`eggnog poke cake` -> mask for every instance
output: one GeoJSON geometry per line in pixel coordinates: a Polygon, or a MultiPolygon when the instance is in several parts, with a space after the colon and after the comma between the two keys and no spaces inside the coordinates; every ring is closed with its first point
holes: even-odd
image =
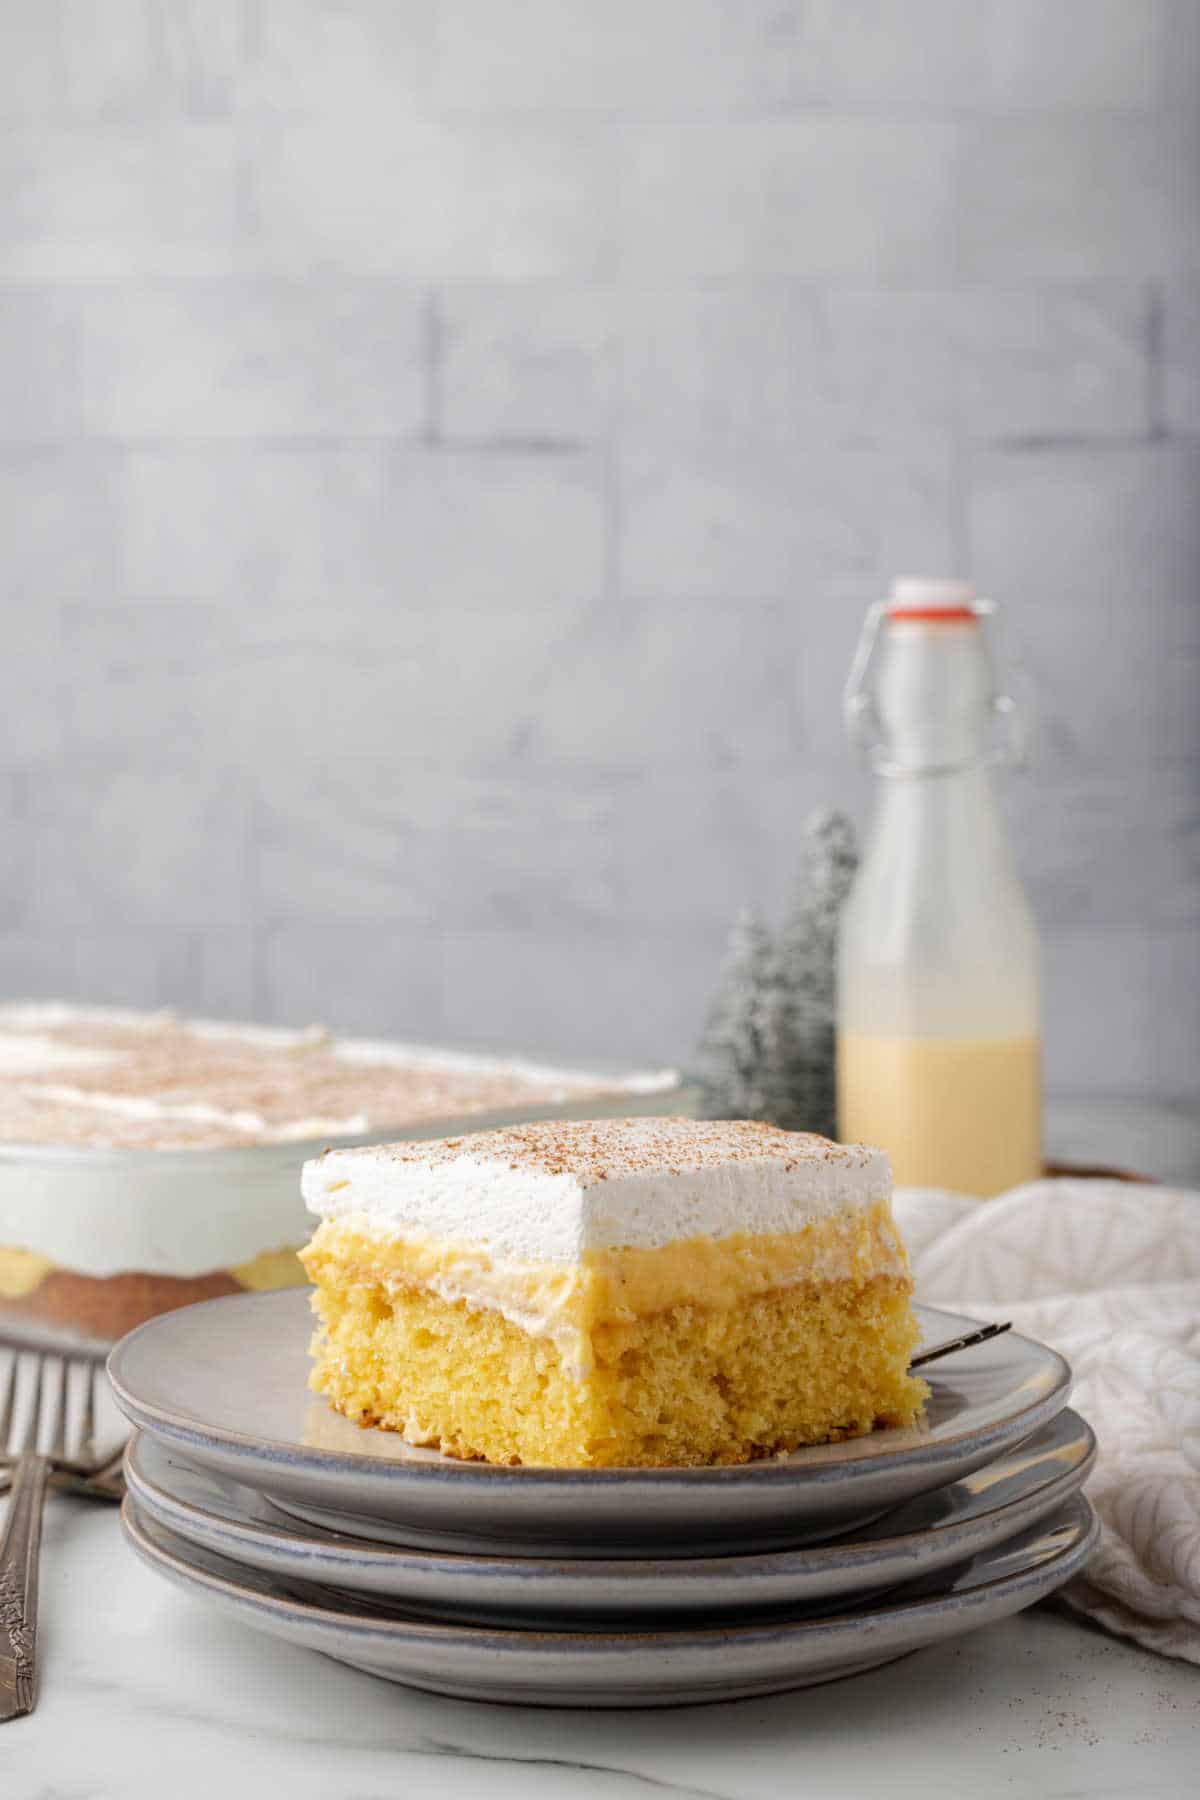
{"type": "Polygon", "coordinates": [[[409,1044],[341,1039],[318,1027],[297,1030],[182,1018],[168,1014],[28,1001],[0,1007],[0,1329],[10,1335],[63,1337],[100,1348],[155,1313],[197,1300],[305,1281],[296,1253],[310,1229],[299,1191],[299,1169],[315,1143],[427,1134],[560,1112],[658,1110],[678,1079],[671,1072],[609,1077],[409,1044]]]}
{"type": "Polygon", "coordinates": [[[907,1369],[918,1338],[906,1255],[891,1214],[889,1167],[881,1152],[756,1123],[629,1118],[529,1124],[435,1141],[328,1151],[303,1169],[303,1196],[321,1221],[301,1257],[316,1287],[313,1385],[344,1415],[458,1457],[569,1467],[728,1464],[916,1421],[927,1390],[907,1369]]]}

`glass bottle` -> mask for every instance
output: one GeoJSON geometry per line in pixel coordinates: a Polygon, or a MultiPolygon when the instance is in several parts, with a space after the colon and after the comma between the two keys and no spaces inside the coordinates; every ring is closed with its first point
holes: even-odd
{"type": "Polygon", "coordinates": [[[998,690],[989,626],[995,610],[965,583],[905,578],[869,613],[846,692],[847,725],[881,779],[876,816],[840,925],[838,1015],[838,1130],[843,1141],[866,1141],[888,1151],[897,1184],[941,1187],[976,1195],[992,1195],[1040,1174],[1040,1029],[1037,936],[992,789],[991,765],[1014,757],[1016,720],[1011,699],[998,690]]]}

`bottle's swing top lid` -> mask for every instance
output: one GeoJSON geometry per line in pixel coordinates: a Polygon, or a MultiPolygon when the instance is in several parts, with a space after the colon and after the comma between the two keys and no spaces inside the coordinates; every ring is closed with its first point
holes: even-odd
{"type": "Polygon", "coordinates": [[[971,583],[957,578],[905,576],[893,580],[887,598],[869,607],[844,694],[844,711],[850,739],[878,774],[908,777],[939,776],[972,766],[997,762],[1020,763],[1024,748],[1014,701],[998,684],[994,606],[978,596],[971,583]]]}
{"type": "Polygon", "coordinates": [[[886,605],[888,620],[907,620],[931,622],[974,622],[978,616],[978,603],[973,585],[963,580],[914,576],[903,576],[893,580],[886,605]]]}

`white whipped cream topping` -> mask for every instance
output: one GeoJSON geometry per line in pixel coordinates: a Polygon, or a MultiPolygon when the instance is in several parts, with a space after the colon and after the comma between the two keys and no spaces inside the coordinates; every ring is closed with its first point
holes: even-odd
{"type": "Polygon", "coordinates": [[[518,1262],[571,1264],[585,1251],[619,1247],[656,1248],[697,1236],[789,1233],[848,1208],[867,1208],[890,1196],[891,1178],[886,1155],[863,1147],[850,1158],[786,1161],[770,1156],[726,1162],[712,1167],[620,1174],[585,1186],[576,1175],[552,1173],[472,1153],[449,1161],[398,1161],[372,1150],[332,1150],[304,1166],[301,1191],[311,1212],[381,1238],[419,1234],[486,1246],[496,1256],[518,1262]]]}
{"type": "Polygon", "coordinates": [[[490,1056],[481,1053],[453,1051],[431,1046],[350,1039],[337,1041],[332,1053],[341,1062],[479,1075],[504,1074],[539,1084],[552,1085],[564,1094],[576,1091],[594,1092],[599,1085],[616,1081],[623,1093],[648,1094],[671,1090],[679,1080],[676,1070],[622,1072],[618,1077],[585,1071],[567,1071],[523,1058],[490,1056]]]}
{"type": "MultiPolygon", "coordinates": [[[[543,1087],[547,1108],[563,1106],[577,1093],[617,1092],[640,1097],[673,1090],[680,1079],[673,1069],[602,1074],[578,1069],[566,1070],[519,1057],[506,1057],[411,1043],[334,1038],[322,1025],[297,1028],[189,1018],[180,1022],[170,1010],[151,1012],[50,1001],[0,1003],[0,1075],[35,1076],[77,1068],[121,1064],[127,1050],[65,1044],[31,1032],[60,1030],[73,1025],[108,1027],[128,1033],[132,1041],[152,1039],[179,1022],[191,1038],[282,1051],[327,1048],[336,1061],[360,1068],[381,1067],[480,1077],[501,1076],[543,1087]]],[[[250,1109],[225,1109],[198,1102],[173,1101],[168,1095],[146,1096],[61,1084],[24,1082],[20,1090],[33,1098],[128,1118],[213,1126],[276,1143],[366,1134],[373,1123],[363,1114],[341,1117],[313,1115],[272,1123],[250,1109]]]]}
{"type": "Polygon", "coordinates": [[[22,1090],[28,1094],[61,1103],[126,1117],[218,1125],[261,1139],[269,1135],[271,1141],[311,1141],[324,1135],[352,1135],[364,1133],[369,1128],[366,1116],[360,1114],[341,1119],[320,1117],[290,1121],[281,1126],[269,1123],[261,1114],[248,1110],[225,1110],[203,1102],[179,1101],[140,1095],[115,1095],[58,1084],[26,1083],[22,1090]]]}
{"type": "Polygon", "coordinates": [[[0,1075],[22,1075],[85,1067],[95,1067],[120,1060],[121,1052],[60,1043],[44,1037],[0,1033],[0,1075]]]}
{"type": "MultiPolygon", "coordinates": [[[[185,1022],[188,1034],[216,1041],[237,1041],[256,1046],[300,1049],[328,1045],[335,1059],[349,1063],[481,1075],[500,1074],[560,1088],[565,1093],[611,1084],[625,1093],[643,1095],[668,1091],[678,1085],[679,1075],[675,1069],[609,1072],[563,1068],[522,1057],[451,1049],[417,1043],[334,1037],[324,1026],[288,1027],[188,1017],[185,1022]]],[[[31,1043],[29,1036],[5,1038],[6,1025],[14,1033],[59,1029],[75,1024],[120,1027],[140,1036],[151,1036],[178,1019],[170,1010],[147,1012],[122,1008],[55,1001],[24,1001],[0,1004],[0,1042],[31,1043]]],[[[64,1046],[45,1039],[38,1041],[54,1052],[53,1060],[36,1066],[67,1066],[103,1060],[121,1053],[64,1046]]]]}
{"type": "Polygon", "coordinates": [[[153,1032],[174,1017],[169,1010],[149,1012],[117,1007],[56,1001],[19,1001],[0,1005],[0,1024],[11,1026],[14,1030],[53,1029],[80,1023],[120,1027],[144,1033],[153,1032]]]}
{"type": "Polygon", "coordinates": [[[299,1028],[264,1025],[247,1025],[242,1023],[188,1018],[186,1027],[191,1035],[213,1041],[230,1041],[270,1048],[300,1048],[317,1047],[330,1042],[331,1034],[326,1027],[312,1026],[299,1028]]]}

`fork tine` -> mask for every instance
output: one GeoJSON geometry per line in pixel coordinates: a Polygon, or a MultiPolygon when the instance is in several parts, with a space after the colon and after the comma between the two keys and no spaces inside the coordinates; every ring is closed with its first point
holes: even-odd
{"type": "Polygon", "coordinates": [[[8,1355],[4,1371],[0,1378],[0,1457],[7,1456],[12,1432],[14,1402],[17,1384],[18,1355],[15,1350],[8,1355]]]}
{"type": "MultiPolygon", "coordinates": [[[[126,1436],[116,1427],[109,1444],[104,1394],[106,1383],[103,1361],[87,1352],[61,1352],[53,1342],[15,1341],[0,1331],[0,1495],[4,1494],[23,1450],[41,1451],[53,1466],[56,1483],[102,1499],[121,1499],[124,1489],[119,1467],[126,1436]],[[81,1378],[84,1383],[82,1396],[76,1391],[81,1378]]],[[[3,1694],[0,1686],[0,1719],[3,1723],[3,1694]]]]}
{"type": "Polygon", "coordinates": [[[40,1447],[42,1437],[49,1417],[48,1388],[45,1353],[37,1352],[34,1358],[34,1390],[32,1402],[28,1408],[24,1431],[22,1448],[37,1451],[40,1447]]]}
{"type": "Polygon", "coordinates": [[[68,1419],[68,1362],[66,1356],[62,1356],[57,1359],[57,1380],[55,1384],[57,1391],[57,1402],[54,1433],[50,1447],[51,1456],[60,1460],[66,1457],[66,1438],[68,1419]]]}
{"type": "Polygon", "coordinates": [[[83,1364],[84,1384],[84,1403],[80,1429],[81,1441],[79,1452],[81,1461],[90,1464],[96,1460],[95,1421],[96,1386],[99,1375],[100,1364],[93,1362],[83,1364]]]}

